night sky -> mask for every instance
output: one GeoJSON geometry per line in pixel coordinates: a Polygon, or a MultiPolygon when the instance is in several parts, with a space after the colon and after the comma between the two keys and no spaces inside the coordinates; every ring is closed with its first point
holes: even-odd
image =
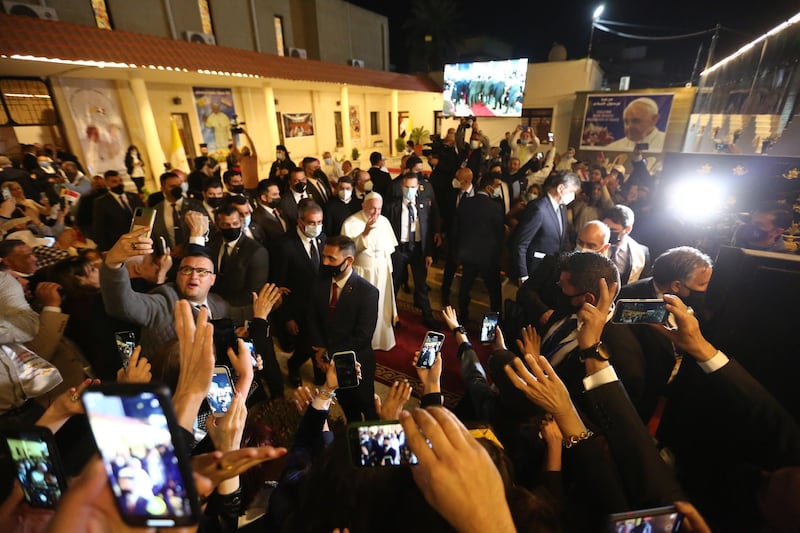
{"type": "MultiPolygon", "coordinates": [[[[648,35],[664,35],[699,31],[720,24],[738,32],[722,31],[715,55],[715,61],[722,58],[800,11],[800,4],[795,0],[766,0],[745,4],[740,1],[672,0],[662,2],[622,0],[607,3],[602,19],[649,26],[664,29],[615,28],[625,32],[648,35]]],[[[557,41],[566,46],[569,60],[586,57],[592,11],[601,1],[571,0],[554,0],[539,2],[480,2],[484,9],[474,9],[475,2],[456,1],[465,8],[464,25],[468,29],[466,36],[486,34],[511,43],[514,48],[513,57],[528,57],[531,62],[545,61],[553,43],[557,41]]],[[[711,36],[655,44],[616,37],[595,30],[593,57],[604,52],[604,45],[622,44],[631,46],[649,44],[648,57],[665,59],[665,78],[675,83],[689,78],[700,43],[704,43],[701,67],[704,63],[711,36]]],[[[409,16],[410,0],[391,1],[383,0],[348,0],[354,4],[388,16],[390,29],[390,61],[398,72],[408,71],[401,25],[409,16]]]]}

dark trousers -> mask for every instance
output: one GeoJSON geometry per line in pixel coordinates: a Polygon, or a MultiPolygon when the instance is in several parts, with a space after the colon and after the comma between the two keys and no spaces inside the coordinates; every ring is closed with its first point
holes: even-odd
{"type": "Polygon", "coordinates": [[[462,321],[466,321],[468,316],[470,297],[470,292],[477,276],[480,275],[483,279],[489,295],[491,310],[495,312],[501,312],[501,294],[500,273],[498,265],[486,266],[464,263],[462,266],[462,275],[458,299],[459,317],[462,321]]]}
{"type": "Polygon", "coordinates": [[[301,366],[310,359],[312,359],[312,364],[316,384],[319,385],[325,383],[325,377],[321,370],[317,367],[316,363],[313,359],[314,354],[308,333],[309,333],[308,325],[301,321],[298,325],[300,330],[298,335],[294,338],[294,352],[287,362],[288,370],[290,375],[298,373],[301,366]]]}
{"type": "Polygon", "coordinates": [[[402,280],[402,274],[408,265],[410,265],[414,282],[414,305],[422,310],[423,317],[432,318],[432,312],[429,299],[427,281],[427,269],[425,263],[425,258],[422,253],[422,246],[417,245],[411,251],[407,243],[401,243],[392,255],[393,273],[392,272],[395,294],[399,290],[402,280]]]}
{"type": "Polygon", "coordinates": [[[366,353],[362,353],[358,354],[358,361],[361,366],[361,372],[362,378],[358,387],[346,389],[339,389],[336,394],[348,423],[361,421],[363,416],[363,420],[377,420],[378,416],[375,409],[374,396],[374,383],[376,366],[376,362],[374,353],[371,349],[366,353]]]}

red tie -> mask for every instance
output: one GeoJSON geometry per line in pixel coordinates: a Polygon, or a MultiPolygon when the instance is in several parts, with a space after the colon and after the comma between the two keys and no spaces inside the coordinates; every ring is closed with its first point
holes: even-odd
{"type": "Polygon", "coordinates": [[[335,313],[336,308],[338,301],[338,286],[335,280],[332,284],[331,294],[331,298],[329,304],[329,312],[332,318],[335,313]]]}

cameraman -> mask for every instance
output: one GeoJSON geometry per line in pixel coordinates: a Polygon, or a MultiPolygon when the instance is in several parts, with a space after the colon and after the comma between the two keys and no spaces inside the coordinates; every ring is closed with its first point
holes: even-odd
{"type": "Polygon", "coordinates": [[[251,197],[255,197],[259,179],[258,176],[258,162],[256,149],[252,140],[246,130],[242,127],[244,123],[237,123],[234,118],[231,130],[233,142],[231,154],[236,158],[243,180],[246,193],[251,197]],[[246,137],[249,146],[244,146],[240,151],[237,142],[240,133],[246,137]]]}

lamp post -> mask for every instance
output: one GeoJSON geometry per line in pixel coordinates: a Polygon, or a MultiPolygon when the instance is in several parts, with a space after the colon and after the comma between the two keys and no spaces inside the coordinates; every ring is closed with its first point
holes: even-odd
{"type": "Polygon", "coordinates": [[[600,4],[593,12],[591,25],[589,46],[588,47],[587,58],[591,60],[591,55],[593,36],[595,21],[597,21],[603,12],[606,5],[600,4]]]}

